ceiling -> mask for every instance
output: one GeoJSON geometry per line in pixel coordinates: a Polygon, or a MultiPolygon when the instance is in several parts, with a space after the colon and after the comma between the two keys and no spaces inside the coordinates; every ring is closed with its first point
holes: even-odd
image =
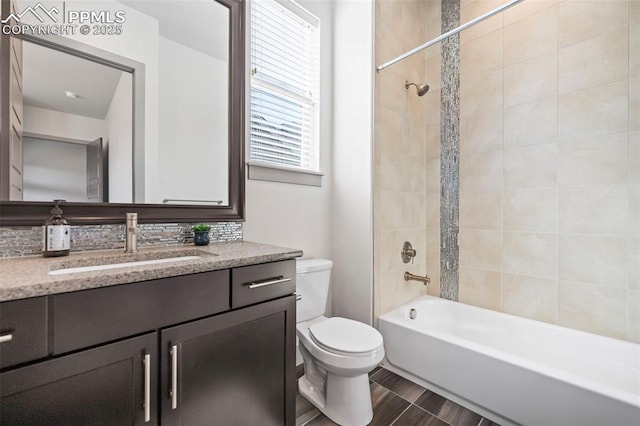
{"type": "Polygon", "coordinates": [[[23,93],[25,105],[43,108],[100,119],[105,119],[115,91],[123,71],[52,49],[31,43],[25,42],[23,46],[23,93]],[[75,99],[70,98],[65,95],[65,91],[72,91],[80,96],[75,99]]]}
{"type": "Polygon", "coordinates": [[[229,9],[214,0],[122,0],[119,2],[159,21],[159,31],[161,36],[228,63],[229,51],[229,9]]]}

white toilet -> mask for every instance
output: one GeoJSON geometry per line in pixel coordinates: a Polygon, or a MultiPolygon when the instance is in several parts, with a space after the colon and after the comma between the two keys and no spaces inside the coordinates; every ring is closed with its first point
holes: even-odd
{"type": "Polygon", "coordinates": [[[361,426],[369,423],[373,416],[368,373],[382,361],[384,354],[382,334],[367,324],[339,317],[328,318],[323,316],[328,295],[332,264],[330,260],[311,259],[297,261],[297,335],[299,339],[299,348],[303,358],[305,374],[298,381],[299,392],[330,419],[343,426],[361,426]]]}

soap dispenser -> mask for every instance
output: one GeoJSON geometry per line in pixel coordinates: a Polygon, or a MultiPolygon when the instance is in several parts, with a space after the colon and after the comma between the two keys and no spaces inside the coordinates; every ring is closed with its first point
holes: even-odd
{"type": "Polygon", "coordinates": [[[70,255],[70,226],[67,221],[63,216],[63,212],[59,205],[66,200],[54,200],[54,206],[51,212],[51,217],[45,222],[43,236],[43,257],[53,257],[70,255]]]}

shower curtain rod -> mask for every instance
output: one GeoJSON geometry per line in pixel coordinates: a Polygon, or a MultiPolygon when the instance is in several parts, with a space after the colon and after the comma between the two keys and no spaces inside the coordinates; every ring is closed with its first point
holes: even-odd
{"type": "Polygon", "coordinates": [[[379,72],[392,65],[441,41],[483,21],[519,3],[524,0],[512,0],[500,6],[459,26],[458,27],[443,34],[401,55],[394,59],[384,63],[375,68],[377,72],[379,72]]]}

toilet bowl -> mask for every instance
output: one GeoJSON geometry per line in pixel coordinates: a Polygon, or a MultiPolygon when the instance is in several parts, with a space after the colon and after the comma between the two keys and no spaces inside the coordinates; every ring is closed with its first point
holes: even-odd
{"type": "Polygon", "coordinates": [[[332,262],[327,260],[311,259],[297,262],[298,315],[296,331],[299,339],[299,347],[304,363],[304,374],[298,381],[299,392],[329,418],[340,425],[351,426],[359,426],[368,424],[373,416],[368,375],[384,358],[384,352],[382,335],[378,331],[366,324],[344,318],[323,316],[327,299],[332,262]]]}

